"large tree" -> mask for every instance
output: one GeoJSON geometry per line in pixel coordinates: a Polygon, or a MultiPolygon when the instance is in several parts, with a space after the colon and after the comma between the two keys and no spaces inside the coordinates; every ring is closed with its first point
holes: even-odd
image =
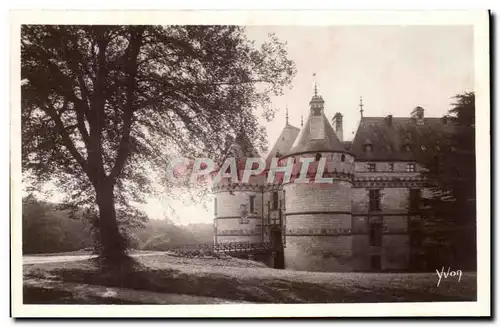
{"type": "Polygon", "coordinates": [[[130,205],[131,201],[142,202],[145,194],[152,191],[151,180],[167,185],[165,170],[171,155],[223,157],[227,141],[241,132],[245,133],[258,149],[264,146],[263,129],[256,114],[260,110],[264,117],[270,117],[274,113],[269,104],[272,96],[280,95],[295,73],[294,63],[288,59],[284,44],[271,35],[267,42],[257,45],[247,39],[244,28],[235,26],[100,26],[94,25],[76,26],[24,25],[21,32],[22,128],[23,171],[39,184],[50,181],[63,190],[67,201],[96,209],[102,257],[119,261],[123,256],[126,245],[121,234],[119,221],[130,222],[137,213],[130,205]],[[117,219],[117,211],[124,213],[117,219]]]}
{"type": "MultiPolygon", "coordinates": [[[[426,229],[428,252],[427,263],[434,266],[449,265],[459,266],[463,269],[476,269],[476,208],[475,133],[475,97],[473,91],[455,95],[452,108],[443,119],[446,123],[447,133],[443,133],[439,138],[432,138],[439,141],[439,151],[429,151],[426,156],[420,158],[428,169],[427,176],[432,183],[432,197],[423,200],[425,216],[427,225],[426,229]]],[[[427,148],[432,149],[437,144],[429,144],[427,148]]]]}

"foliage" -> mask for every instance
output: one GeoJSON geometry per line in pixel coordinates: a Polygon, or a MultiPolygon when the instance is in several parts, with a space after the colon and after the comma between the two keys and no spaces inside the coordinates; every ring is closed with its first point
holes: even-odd
{"type": "Polygon", "coordinates": [[[137,237],[140,243],[140,249],[145,250],[167,251],[180,246],[199,245],[213,245],[213,224],[191,224],[187,226],[179,226],[165,220],[150,220],[144,230],[138,232],[137,237]]]}
{"type": "Polygon", "coordinates": [[[51,180],[64,193],[64,202],[80,208],[84,207],[99,218],[95,222],[103,256],[110,259],[121,259],[126,246],[124,231],[144,225],[145,216],[132,205],[142,201],[160,185],[162,194],[175,195],[181,185],[189,190],[185,180],[180,186],[167,179],[165,168],[173,156],[222,158],[227,150],[227,140],[241,133],[246,134],[256,148],[265,149],[264,133],[256,115],[257,109],[262,109],[264,116],[269,117],[275,109],[269,107],[271,96],[280,95],[295,73],[294,63],[287,59],[284,44],[271,35],[269,41],[258,47],[246,38],[245,29],[237,26],[109,26],[87,25],[83,26],[23,25],[21,33],[22,126],[22,162],[25,175],[32,177],[35,188],[51,180]]]}
{"type": "MultiPolygon", "coordinates": [[[[23,198],[23,254],[44,253],[53,253],[68,252],[91,248],[94,242],[92,221],[96,218],[86,216],[83,211],[72,213],[67,210],[61,210],[60,206],[53,203],[39,201],[31,196],[23,198]]],[[[133,249],[161,251],[170,250],[179,246],[190,245],[211,245],[213,241],[213,224],[192,224],[185,226],[180,226],[173,224],[166,220],[149,220],[144,228],[138,229],[131,229],[129,246],[133,249]]]]}
{"type": "Polygon", "coordinates": [[[427,261],[429,266],[453,265],[458,269],[476,269],[476,189],[475,166],[475,110],[474,93],[465,93],[453,97],[457,100],[445,118],[451,132],[441,136],[440,145],[440,151],[432,152],[432,155],[420,158],[428,170],[425,175],[433,182],[430,188],[431,197],[423,199],[422,203],[424,207],[427,261]]]}
{"type": "Polygon", "coordinates": [[[57,209],[54,204],[37,201],[32,197],[28,197],[23,200],[23,222],[22,226],[23,230],[23,254],[69,252],[84,249],[92,246],[91,230],[87,220],[83,219],[70,219],[68,213],[57,209]]]}

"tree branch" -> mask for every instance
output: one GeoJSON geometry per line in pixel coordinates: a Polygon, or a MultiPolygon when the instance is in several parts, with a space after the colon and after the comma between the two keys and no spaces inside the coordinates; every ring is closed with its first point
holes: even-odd
{"type": "Polygon", "coordinates": [[[124,120],[121,139],[115,163],[110,174],[110,181],[114,184],[121,173],[125,164],[127,158],[130,152],[130,140],[131,126],[133,121],[134,109],[134,94],[136,89],[138,65],[137,64],[139,51],[140,51],[142,40],[142,36],[145,28],[143,25],[132,29],[131,38],[127,51],[129,54],[128,63],[126,69],[128,74],[126,90],[126,96],[127,102],[124,111],[124,120]]]}
{"type": "Polygon", "coordinates": [[[80,165],[84,171],[88,174],[89,170],[88,163],[76,148],[67,131],[67,127],[65,127],[60,117],[57,113],[56,109],[50,104],[45,105],[41,107],[46,113],[55,123],[58,130],[62,138],[64,144],[73,157],[80,165]]]}

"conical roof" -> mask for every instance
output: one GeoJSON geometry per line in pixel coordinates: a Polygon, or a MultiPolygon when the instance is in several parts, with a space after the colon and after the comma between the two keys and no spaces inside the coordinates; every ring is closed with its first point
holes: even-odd
{"type": "Polygon", "coordinates": [[[230,154],[235,158],[239,159],[243,159],[249,157],[259,157],[259,153],[253,146],[246,134],[241,132],[237,134],[237,135],[230,148],[230,154]]]}
{"type": "Polygon", "coordinates": [[[344,152],[346,151],[329,122],[324,113],[323,106],[324,101],[323,101],[322,97],[315,94],[310,103],[311,109],[307,120],[295,141],[289,153],[290,154],[309,152],[344,152]]]}
{"type": "Polygon", "coordinates": [[[296,127],[289,124],[286,124],[268,155],[267,160],[269,160],[274,157],[281,157],[287,155],[292,147],[294,142],[296,139],[300,131],[300,129],[296,127]]]}

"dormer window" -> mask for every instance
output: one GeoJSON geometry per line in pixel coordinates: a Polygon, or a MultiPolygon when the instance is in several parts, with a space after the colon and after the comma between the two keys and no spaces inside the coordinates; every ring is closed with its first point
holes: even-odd
{"type": "Polygon", "coordinates": [[[404,146],[404,149],[406,152],[410,152],[411,150],[411,146],[407,144],[407,145],[404,146]]]}
{"type": "Polygon", "coordinates": [[[321,159],[321,155],[322,154],[318,153],[315,155],[315,161],[319,161],[321,159]]]}
{"type": "Polygon", "coordinates": [[[422,151],[426,151],[427,150],[425,145],[421,145],[421,149],[422,151]]]}
{"type": "Polygon", "coordinates": [[[365,144],[364,147],[365,152],[371,152],[373,148],[371,144],[365,144]]]}

